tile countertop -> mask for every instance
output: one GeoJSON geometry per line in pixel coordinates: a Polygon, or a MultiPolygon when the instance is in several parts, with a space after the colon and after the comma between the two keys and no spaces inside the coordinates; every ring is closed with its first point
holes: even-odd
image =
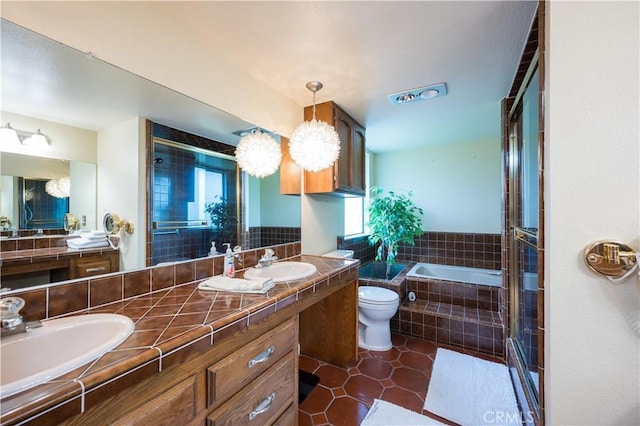
{"type": "Polygon", "coordinates": [[[66,246],[49,247],[45,248],[30,249],[7,251],[0,251],[0,265],[7,266],[23,262],[31,263],[35,260],[59,260],[68,257],[80,257],[92,254],[117,251],[109,246],[97,248],[79,249],[74,249],[70,248],[66,246]]]}
{"type": "Polygon", "coordinates": [[[278,283],[264,295],[258,294],[244,294],[199,290],[196,285],[203,280],[199,280],[81,311],[75,314],[102,313],[116,313],[128,316],[135,322],[135,330],[122,344],[93,361],[67,374],[12,396],[0,400],[1,424],[8,424],[27,419],[62,404],[69,405],[70,416],[79,413],[82,407],[89,408],[98,400],[111,396],[108,391],[109,386],[120,380],[119,389],[126,381],[132,385],[175,364],[180,363],[210,347],[222,339],[305,297],[312,295],[317,288],[345,278],[345,274],[357,278],[358,260],[342,259],[303,255],[293,259],[316,265],[317,272],[305,279],[278,283]],[[108,392],[97,392],[101,389],[108,392]]]}

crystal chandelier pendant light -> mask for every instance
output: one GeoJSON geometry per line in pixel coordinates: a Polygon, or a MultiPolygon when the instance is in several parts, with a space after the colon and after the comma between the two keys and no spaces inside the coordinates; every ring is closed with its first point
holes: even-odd
{"type": "Polygon", "coordinates": [[[340,150],[340,142],[338,134],[332,126],[325,122],[316,120],[316,92],[323,87],[322,83],[315,81],[311,81],[305,85],[313,94],[313,99],[312,120],[301,123],[294,131],[291,136],[289,144],[290,154],[295,163],[304,169],[309,171],[316,172],[332,166],[339,156],[340,150]]]}
{"type": "Polygon", "coordinates": [[[262,178],[270,175],[276,172],[280,164],[282,156],[280,146],[273,137],[257,129],[245,136],[241,138],[236,148],[235,154],[238,165],[243,171],[258,178],[262,178]]]}

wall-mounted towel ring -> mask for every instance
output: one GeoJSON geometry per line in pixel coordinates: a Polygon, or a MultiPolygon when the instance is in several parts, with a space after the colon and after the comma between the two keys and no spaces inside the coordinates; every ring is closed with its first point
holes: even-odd
{"type": "Polygon", "coordinates": [[[638,253],[626,244],[617,241],[607,240],[601,240],[591,244],[586,248],[584,256],[586,263],[591,270],[607,277],[611,282],[618,283],[622,281],[632,274],[638,268],[640,253],[638,253]]]}

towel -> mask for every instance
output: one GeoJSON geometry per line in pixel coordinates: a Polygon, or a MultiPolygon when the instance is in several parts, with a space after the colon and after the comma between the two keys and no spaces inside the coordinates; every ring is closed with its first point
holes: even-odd
{"type": "Polygon", "coordinates": [[[198,285],[198,289],[205,290],[222,291],[244,293],[253,293],[264,294],[270,289],[274,287],[274,282],[272,278],[254,279],[246,279],[232,278],[220,275],[209,278],[198,285]]]}
{"type": "Polygon", "coordinates": [[[109,246],[106,236],[99,237],[95,236],[84,235],[79,238],[67,239],[67,247],[74,249],[79,249],[96,248],[105,247],[109,246]]]}

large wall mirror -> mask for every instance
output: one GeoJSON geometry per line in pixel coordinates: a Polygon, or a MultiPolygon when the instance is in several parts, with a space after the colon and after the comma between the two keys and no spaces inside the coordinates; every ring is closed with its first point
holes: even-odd
{"type": "Polygon", "coordinates": [[[4,230],[16,229],[41,230],[64,229],[63,219],[67,212],[82,220],[82,225],[89,229],[95,229],[96,183],[96,164],[48,158],[5,152],[0,152],[0,216],[6,217],[4,230]]]}
{"type": "MultiPolygon", "coordinates": [[[[24,159],[56,161],[69,167],[71,182],[71,193],[68,199],[68,211],[78,217],[85,216],[87,229],[101,228],[102,216],[95,206],[100,204],[101,194],[95,189],[100,187],[100,161],[98,146],[102,134],[113,126],[135,117],[141,118],[231,146],[236,146],[241,137],[233,132],[253,127],[251,123],[103,61],[2,19],[0,23],[1,35],[2,84],[0,96],[2,101],[1,123],[4,127],[9,121],[14,128],[34,132],[39,128],[27,128],[11,121],[22,117],[26,122],[43,120],[51,126],[67,126],[94,134],[87,142],[71,141],[42,126],[41,131],[50,137],[50,148],[46,151],[7,150],[6,146],[0,145],[2,183],[0,201],[0,215],[11,216],[13,222],[21,227],[34,225],[30,223],[23,225],[19,216],[22,208],[16,181],[21,177],[35,178],[46,182],[54,176],[13,170],[4,163],[13,163],[9,156],[20,156],[24,159]],[[93,170],[93,179],[73,179],[79,166],[86,174],[93,170]],[[83,195],[75,195],[82,185],[83,195]]],[[[273,243],[268,238],[256,237],[246,238],[252,228],[259,228],[258,236],[264,228],[297,228],[301,226],[299,197],[280,195],[278,174],[262,179],[256,179],[242,174],[239,197],[244,201],[244,221],[234,244],[246,243],[244,247],[257,247],[273,243]]],[[[143,223],[138,225],[141,234],[149,235],[153,224],[149,221],[146,234],[143,223]]],[[[208,252],[200,250],[190,253],[189,258],[204,256],[208,252]]],[[[299,240],[299,234],[285,237],[299,240]]],[[[155,264],[147,258],[147,265],[155,264]]]]}

